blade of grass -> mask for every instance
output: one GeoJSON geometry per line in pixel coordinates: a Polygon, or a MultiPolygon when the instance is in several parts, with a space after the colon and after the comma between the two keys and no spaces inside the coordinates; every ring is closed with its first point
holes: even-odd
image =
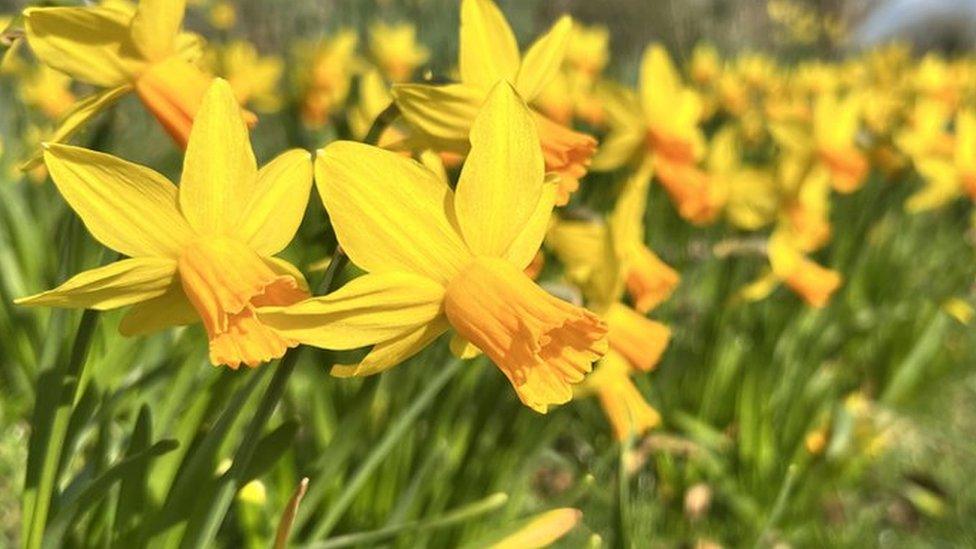
{"type": "Polygon", "coordinates": [[[373,449],[345,487],[339,497],[329,508],[327,515],[316,527],[311,536],[312,540],[325,538],[333,529],[359,492],[384,459],[409,430],[427,407],[432,403],[439,392],[458,371],[464,362],[459,359],[452,359],[446,366],[442,368],[398,419],[393,424],[381,440],[373,449]]]}
{"type": "Polygon", "coordinates": [[[322,542],[310,545],[308,549],[331,549],[359,545],[372,545],[401,533],[439,529],[465,522],[503,507],[508,500],[507,493],[495,493],[483,499],[446,513],[439,517],[424,521],[413,521],[383,528],[373,531],[349,534],[329,539],[322,542]]]}

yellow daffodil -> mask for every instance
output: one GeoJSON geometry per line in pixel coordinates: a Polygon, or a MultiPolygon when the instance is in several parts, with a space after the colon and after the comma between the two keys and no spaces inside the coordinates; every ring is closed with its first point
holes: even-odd
{"type": "Polygon", "coordinates": [[[584,76],[592,82],[602,73],[609,60],[609,30],[602,26],[590,26],[574,23],[571,37],[567,45],[564,62],[567,68],[584,76]]]}
{"type": "MultiPolygon", "coordinates": [[[[475,117],[489,90],[499,81],[507,81],[513,84],[522,98],[530,105],[558,73],[562,64],[572,28],[572,20],[566,15],[521,56],[513,33],[501,11],[491,0],[462,0],[460,38],[460,83],[441,86],[414,84],[401,84],[393,88],[394,97],[404,117],[425,138],[427,147],[464,154],[468,149],[468,133],[475,117]]],[[[531,111],[542,143],[546,171],[559,174],[560,180],[557,205],[566,204],[570,194],[578,188],[579,179],[585,175],[596,146],[596,139],[554,122],[537,111],[531,111]]]]}
{"type": "Polygon", "coordinates": [[[353,142],[336,142],[321,150],[316,160],[316,183],[340,244],[353,263],[368,273],[326,296],[314,298],[290,307],[262,309],[258,317],[289,338],[330,350],[374,346],[360,364],[334,366],[332,374],[342,377],[374,374],[399,364],[452,327],[457,334],[451,345],[456,354],[467,356],[480,349],[506,374],[522,402],[542,414],[552,405],[570,400],[573,384],[579,383],[606,349],[606,325],[594,314],[547,294],[522,272],[537,253],[551,216],[556,185],[545,182],[543,158],[533,117],[510,83],[499,83],[488,96],[471,129],[471,148],[455,191],[426,167],[396,153],[353,142]]]}
{"type": "Polygon", "coordinates": [[[795,246],[788,235],[780,229],[773,233],[768,243],[767,250],[770,267],[769,272],[744,288],[739,293],[740,297],[753,301],[762,299],[769,295],[780,283],[784,284],[799,296],[811,307],[820,308],[825,306],[834,292],[841,286],[842,278],[838,272],[821,266],[803,255],[795,246]]]}
{"type": "Polygon", "coordinates": [[[429,49],[417,42],[416,27],[409,23],[388,24],[381,22],[376,22],[370,27],[369,36],[369,49],[373,60],[391,82],[408,82],[416,69],[428,61],[430,54],[429,49]]]}
{"type": "Polygon", "coordinates": [[[70,88],[71,78],[61,73],[42,65],[36,68],[31,74],[27,75],[21,80],[19,90],[21,100],[26,104],[36,108],[52,121],[60,118],[74,105],[76,98],[70,88]]]}
{"type": "Polygon", "coordinates": [[[925,186],[906,200],[906,208],[910,211],[919,211],[939,207],[964,194],[976,202],[976,110],[964,109],[957,114],[955,124],[954,150],[952,156],[926,155],[915,160],[915,165],[925,182],[925,186]]]}
{"type": "Polygon", "coordinates": [[[625,440],[631,436],[639,436],[656,427],[661,423],[661,415],[644,398],[631,378],[633,371],[626,358],[611,348],[600,362],[593,373],[587,378],[580,390],[582,394],[589,393],[595,394],[610,423],[616,440],[625,440]]]}
{"type": "Polygon", "coordinates": [[[208,56],[212,71],[227,80],[230,84],[240,104],[252,107],[259,112],[273,112],[280,108],[281,101],[278,86],[283,70],[283,62],[278,56],[261,56],[253,44],[239,39],[217,49],[208,56]]]}
{"type": "Polygon", "coordinates": [[[722,71],[721,61],[717,49],[711,44],[705,43],[701,43],[696,45],[692,52],[690,67],[690,73],[691,77],[697,84],[702,86],[711,84],[718,78],[722,71]]]}
{"type": "Polygon", "coordinates": [[[823,267],[804,257],[801,253],[791,246],[787,238],[774,233],[769,244],[769,259],[773,274],[801,297],[809,305],[816,308],[824,307],[833,293],[840,286],[842,279],[839,273],[823,267]]]}
{"type": "Polygon", "coordinates": [[[643,243],[643,216],[648,185],[648,174],[647,170],[636,174],[628,183],[607,223],[588,221],[561,221],[551,226],[546,241],[566,267],[567,276],[582,289],[589,307],[602,316],[608,327],[609,351],[598,364],[595,371],[578,389],[578,395],[597,394],[618,439],[624,439],[633,434],[641,434],[660,423],[660,416],[643,398],[630,379],[631,374],[653,370],[670,341],[670,329],[664,324],[647,318],[643,314],[668,297],[678,281],[677,274],[657,258],[643,243]],[[631,291],[640,313],[619,302],[626,287],[631,291]],[[638,277],[640,286],[633,285],[635,273],[644,267],[641,262],[649,260],[655,264],[652,270],[642,272],[638,277]]]}
{"type": "Polygon", "coordinates": [[[746,230],[757,230],[775,220],[780,198],[776,188],[775,179],[770,171],[746,167],[741,164],[742,152],[735,127],[727,126],[716,133],[711,142],[708,157],[708,173],[715,183],[715,188],[724,190],[726,216],[733,225],[746,230]]]}
{"type": "Polygon", "coordinates": [[[356,54],[358,38],[353,30],[343,30],[313,48],[303,46],[299,48],[299,66],[303,67],[299,84],[302,91],[302,115],[305,123],[314,126],[325,124],[333,113],[344,105],[350,90],[352,77],[358,68],[360,62],[356,54]]]}
{"type": "Polygon", "coordinates": [[[813,130],[816,152],[820,161],[830,171],[833,188],[840,193],[849,193],[858,189],[863,183],[868,171],[868,161],[856,145],[856,138],[860,126],[861,110],[861,98],[854,94],[850,94],[841,100],[831,93],[819,95],[815,104],[813,116],[813,130]]]}
{"type": "Polygon", "coordinates": [[[21,304],[106,310],[133,305],[120,324],[120,333],[134,335],[202,320],[208,334],[211,362],[237,368],[241,363],[252,366],[281,356],[298,342],[260,322],[253,312],[260,306],[292,304],[309,296],[302,276],[293,266],[275,257],[292,239],[304,214],[312,179],[310,154],[299,149],[284,153],[259,170],[256,165],[243,115],[227,82],[217,79],[205,95],[189,138],[182,178],[178,188],[155,171],[108,155],[61,144],[47,144],[43,156],[58,190],[98,241],[128,258],[74,276],[58,288],[16,301],[21,304]]]}
{"type": "MultiPolygon", "coordinates": [[[[180,32],[185,9],[185,0],[141,0],[134,12],[114,7],[76,7],[30,8],[24,12],[27,40],[35,55],[48,66],[61,71],[80,81],[106,90],[81,101],[67,114],[49,142],[62,142],[96,114],[133,89],[146,107],[180,146],[186,146],[193,120],[212,78],[204,73],[192,62],[200,56],[200,44],[197,37],[180,32]]],[[[252,115],[246,115],[250,124],[255,121],[252,115]]]]}
{"type": "Polygon", "coordinates": [[[594,164],[594,168],[606,170],[615,169],[636,159],[649,158],[653,163],[656,176],[668,192],[683,217],[695,223],[706,223],[714,220],[721,209],[723,198],[721,191],[697,165],[705,153],[705,139],[699,124],[702,114],[702,100],[696,92],[682,83],[681,78],[663,46],[654,44],[646,48],[641,67],[639,97],[626,93],[618,94],[608,106],[612,130],[603,143],[594,164]],[[634,117],[635,112],[643,114],[634,117]]]}

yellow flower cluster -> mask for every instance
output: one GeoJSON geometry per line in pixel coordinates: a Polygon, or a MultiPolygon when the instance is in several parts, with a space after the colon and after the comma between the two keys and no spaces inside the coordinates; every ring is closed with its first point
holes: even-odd
{"type": "MultiPolygon", "coordinates": [[[[409,24],[375,23],[361,53],[357,31],[346,30],[295,48],[291,105],[306,128],[318,130],[344,116],[350,139],[363,141],[377,130],[371,144],[340,139],[315,151],[287,150],[259,169],[248,137],[257,115],[282,109],[283,58],[262,55],[246,41],[208,49],[200,37],[182,30],[186,1],[143,0],[136,5],[113,2],[94,7],[29,8],[22,15],[26,42],[40,66],[21,70],[22,101],[59,123],[26,167],[43,161],[60,193],[96,240],[127,258],[77,275],[55,289],[18,300],[20,304],[99,309],[130,307],[119,328],[126,336],[202,321],[213,364],[258,366],[301,344],[336,350],[372,347],[361,363],[333,366],[336,377],[371,375],[394,367],[449,331],[452,351],[461,358],[483,353],[503,372],[524,404],[541,413],[578,395],[597,395],[619,439],[642,433],[661,421],[631,379],[654,368],[669,343],[671,328],[646,316],[671,295],[680,276],[648,247],[644,222],[651,185],[659,182],[680,217],[697,226],[724,222],[739,230],[759,233],[756,249],[768,264],[765,274],[739,292],[744,299],[762,299],[783,283],[814,307],[823,307],[841,283],[841,275],[809,258],[831,240],[830,205],[834,196],[857,192],[867,178],[917,170],[925,184],[905,205],[914,211],[938,207],[962,195],[976,199],[976,62],[930,56],[916,62],[903,47],[887,47],[839,62],[806,62],[788,67],[757,53],[724,60],[710,45],[696,47],[687,67],[678,67],[662,45],[650,44],[643,53],[636,90],[605,77],[610,37],[606,29],[584,27],[565,15],[538,38],[521,48],[502,12],[491,0],[461,0],[457,77],[450,84],[413,80],[432,54],[409,24]],[[131,91],[186,153],[178,187],[152,169],[65,143],[78,129],[131,91]],[[313,181],[342,251],[364,274],[334,292],[315,297],[297,267],[276,257],[292,241],[305,213],[313,181]],[[584,208],[574,195],[590,172],[613,172],[622,183],[608,212],[584,208]],[[560,299],[535,282],[546,257],[556,259],[577,300],[560,299]],[[101,90],[78,100],[72,80],[101,90]]],[[[222,30],[234,26],[233,9],[222,1],[213,6],[213,24],[222,30]]],[[[803,19],[779,2],[769,6],[784,22],[803,19]]]]}

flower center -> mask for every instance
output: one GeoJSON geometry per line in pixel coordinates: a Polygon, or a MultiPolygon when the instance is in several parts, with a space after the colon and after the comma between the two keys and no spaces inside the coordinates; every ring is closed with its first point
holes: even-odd
{"type": "Polygon", "coordinates": [[[445,314],[456,331],[481,350],[506,374],[523,403],[544,414],[550,405],[567,402],[572,396],[572,384],[579,383],[590,370],[592,363],[606,351],[606,326],[595,314],[546,293],[513,265],[503,259],[482,257],[470,262],[448,285],[445,297],[445,314]]]}
{"type": "Polygon", "coordinates": [[[197,241],[186,248],[178,261],[179,274],[185,294],[202,319],[210,341],[210,359],[215,364],[226,364],[235,369],[242,363],[253,366],[282,356],[287,348],[296,346],[297,342],[285,338],[260,322],[254,314],[255,307],[291,305],[309,296],[293,276],[276,273],[269,264],[243,243],[229,238],[217,237],[197,241]]]}

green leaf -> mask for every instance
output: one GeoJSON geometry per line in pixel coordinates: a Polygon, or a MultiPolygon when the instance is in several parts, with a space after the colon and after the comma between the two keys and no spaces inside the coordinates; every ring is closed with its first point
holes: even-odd
{"type": "Polygon", "coordinates": [[[123,459],[90,482],[77,496],[66,502],[51,519],[44,536],[44,547],[53,549],[62,545],[64,536],[71,524],[75,522],[78,516],[91,509],[105,497],[113,486],[128,474],[143,467],[151,460],[174,450],[179,446],[175,440],[162,440],[149,448],[129,457],[123,459]]]}

